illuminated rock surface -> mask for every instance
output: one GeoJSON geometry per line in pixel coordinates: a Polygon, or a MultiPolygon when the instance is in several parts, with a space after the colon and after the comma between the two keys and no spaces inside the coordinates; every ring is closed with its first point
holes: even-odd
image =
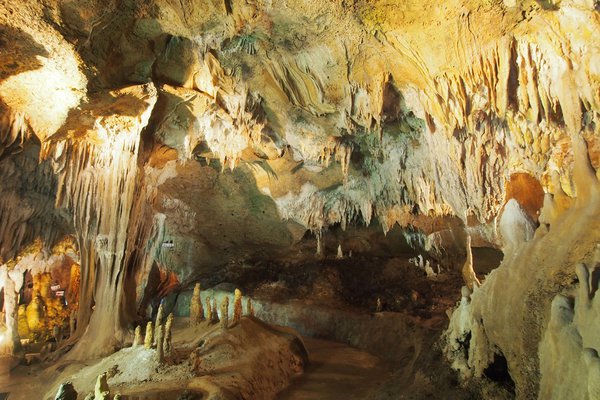
{"type": "MultiPolygon", "coordinates": [[[[157,358],[182,369],[177,353],[178,329],[192,334],[219,319],[224,329],[213,329],[220,340],[241,339],[224,352],[224,360],[249,349],[242,339],[275,329],[240,317],[243,293],[255,317],[312,336],[349,344],[377,359],[370,367],[383,381],[363,385],[356,398],[563,398],[568,392],[589,400],[598,396],[598,345],[588,330],[600,323],[595,307],[598,258],[593,254],[600,240],[600,4],[593,0],[545,1],[523,0],[387,0],[365,1],[264,0],[32,1],[0,0],[0,356],[1,366],[0,391],[21,392],[28,373],[47,378],[48,385],[31,396],[55,396],[59,385],[70,380],[79,394],[93,391],[67,374],[49,373],[51,367],[81,363],[125,353],[152,353],[151,344],[128,349],[138,325],[137,345],[149,320],[158,332],[166,314],[193,320],[173,325],[171,350],[157,358]]],[[[276,374],[254,356],[243,360],[270,373],[243,376],[243,382],[260,382],[268,399],[291,383],[289,370],[276,374]]],[[[298,382],[285,392],[286,398],[299,398],[312,381],[298,382]]],[[[123,397],[145,389],[121,383],[123,397]]],[[[309,366],[305,379],[322,379],[309,366]]],[[[331,349],[311,342],[317,352],[331,349]]],[[[242,390],[244,398],[260,398],[242,390]]],[[[210,383],[222,388],[236,384],[210,383]]]]}

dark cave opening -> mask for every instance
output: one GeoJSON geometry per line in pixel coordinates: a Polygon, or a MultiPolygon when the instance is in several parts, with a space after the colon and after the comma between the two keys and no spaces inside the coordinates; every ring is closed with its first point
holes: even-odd
{"type": "Polygon", "coordinates": [[[484,376],[502,386],[506,390],[513,395],[515,394],[515,383],[510,375],[507,360],[502,353],[496,353],[493,361],[484,371],[484,376]]]}

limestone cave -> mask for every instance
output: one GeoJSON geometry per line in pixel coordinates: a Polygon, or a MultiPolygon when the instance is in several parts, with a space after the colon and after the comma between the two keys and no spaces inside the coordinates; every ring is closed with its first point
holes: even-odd
{"type": "Polygon", "coordinates": [[[597,0],[0,0],[0,400],[397,400],[401,399],[496,400],[600,400],[600,7],[597,0]]]}

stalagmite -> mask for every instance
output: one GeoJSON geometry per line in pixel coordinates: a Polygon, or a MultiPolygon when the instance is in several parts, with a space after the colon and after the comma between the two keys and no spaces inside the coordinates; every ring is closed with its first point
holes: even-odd
{"type": "Polygon", "coordinates": [[[137,325],[135,329],[133,342],[132,347],[136,347],[140,345],[141,345],[142,341],[141,326],[139,325],[137,325]]]}
{"type": "Polygon", "coordinates": [[[154,341],[153,334],[154,334],[153,325],[152,321],[148,321],[146,328],[146,331],[144,341],[144,346],[147,350],[148,349],[152,348],[153,342],[154,341]]]}
{"type": "Polygon", "coordinates": [[[163,326],[162,324],[157,326],[156,333],[156,359],[159,364],[162,364],[164,360],[164,342],[165,336],[164,331],[165,333],[164,324],[163,326]]]}
{"type": "Polygon", "coordinates": [[[62,338],[62,334],[61,329],[59,326],[54,326],[52,332],[53,338],[54,338],[56,343],[59,344],[62,338]]]}
{"type": "Polygon", "coordinates": [[[247,316],[254,317],[255,315],[255,313],[252,301],[249,297],[247,300],[247,316]]]}
{"type": "Polygon", "coordinates": [[[211,314],[212,312],[212,317],[211,321],[214,323],[219,322],[219,315],[217,309],[217,301],[216,297],[213,297],[212,302],[212,309],[211,314]]]}
{"type": "Polygon", "coordinates": [[[342,249],[341,244],[339,244],[337,250],[336,259],[340,260],[344,258],[343,252],[342,249]]]}
{"type": "Polygon", "coordinates": [[[62,384],[61,384],[55,397],[54,400],[77,400],[78,395],[74,388],[72,383],[70,382],[66,382],[62,384]]]}
{"type": "Polygon", "coordinates": [[[73,309],[70,314],[69,319],[69,336],[71,336],[74,334],[76,327],[76,317],[77,313],[76,309],[73,309]]]}
{"type": "Polygon", "coordinates": [[[233,323],[237,322],[241,319],[242,315],[242,291],[236,288],[234,292],[234,304],[233,323]]]}
{"type": "Polygon", "coordinates": [[[18,280],[20,273],[12,274],[8,270],[8,266],[5,265],[0,267],[0,288],[3,281],[4,285],[3,289],[4,295],[4,306],[5,312],[4,317],[4,321],[6,328],[6,338],[0,347],[0,354],[13,355],[17,354],[21,350],[18,328],[18,297],[21,284],[18,280]]]}
{"type": "Polygon", "coordinates": [[[172,313],[170,313],[166,320],[165,327],[164,347],[164,352],[166,355],[170,355],[172,350],[172,327],[174,319],[174,317],[172,313]]]}
{"type": "Polygon", "coordinates": [[[107,381],[107,373],[103,373],[98,376],[95,386],[94,391],[94,400],[99,400],[108,399],[110,395],[110,390],[107,381]]]}
{"type": "MultiPolygon", "coordinates": [[[[163,307],[163,303],[161,302],[159,306],[155,322],[154,324],[155,328],[154,336],[154,340],[157,340],[157,336],[158,330],[160,325],[163,325],[163,318],[164,320],[163,314],[164,312],[163,307]]],[[[156,343],[153,344],[156,346],[156,343]]]]}
{"type": "Polygon", "coordinates": [[[467,257],[462,269],[462,273],[464,281],[468,288],[472,290],[476,287],[480,287],[480,283],[474,271],[473,264],[473,259],[471,247],[471,237],[468,235],[466,239],[466,247],[467,257]]]}
{"type": "Polygon", "coordinates": [[[201,322],[204,318],[204,312],[201,297],[201,288],[200,283],[196,283],[193,292],[190,305],[190,325],[196,325],[201,322]]]}
{"type": "Polygon", "coordinates": [[[207,296],[206,299],[206,311],[207,309],[206,320],[207,322],[212,323],[213,321],[214,316],[213,315],[213,309],[211,304],[211,300],[210,296],[207,296]]]}
{"type": "Polygon", "coordinates": [[[323,254],[323,250],[322,246],[321,237],[322,236],[321,232],[319,232],[316,234],[317,244],[316,255],[318,256],[322,256],[323,254]]]}
{"type": "Polygon", "coordinates": [[[229,298],[227,295],[223,300],[220,306],[220,324],[222,329],[227,329],[229,324],[229,317],[228,313],[229,307],[229,298]]]}

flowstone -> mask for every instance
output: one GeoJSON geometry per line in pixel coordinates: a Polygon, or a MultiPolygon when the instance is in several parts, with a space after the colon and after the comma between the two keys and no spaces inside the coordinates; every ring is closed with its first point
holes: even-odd
{"type": "Polygon", "coordinates": [[[540,368],[541,376],[539,399],[562,399],[569,398],[587,400],[600,399],[600,359],[598,355],[600,348],[600,339],[597,328],[600,324],[600,295],[598,295],[598,286],[600,279],[596,273],[597,269],[589,268],[582,263],[576,266],[576,274],[579,282],[579,286],[572,295],[557,295],[552,302],[550,320],[539,347],[540,368]]]}

